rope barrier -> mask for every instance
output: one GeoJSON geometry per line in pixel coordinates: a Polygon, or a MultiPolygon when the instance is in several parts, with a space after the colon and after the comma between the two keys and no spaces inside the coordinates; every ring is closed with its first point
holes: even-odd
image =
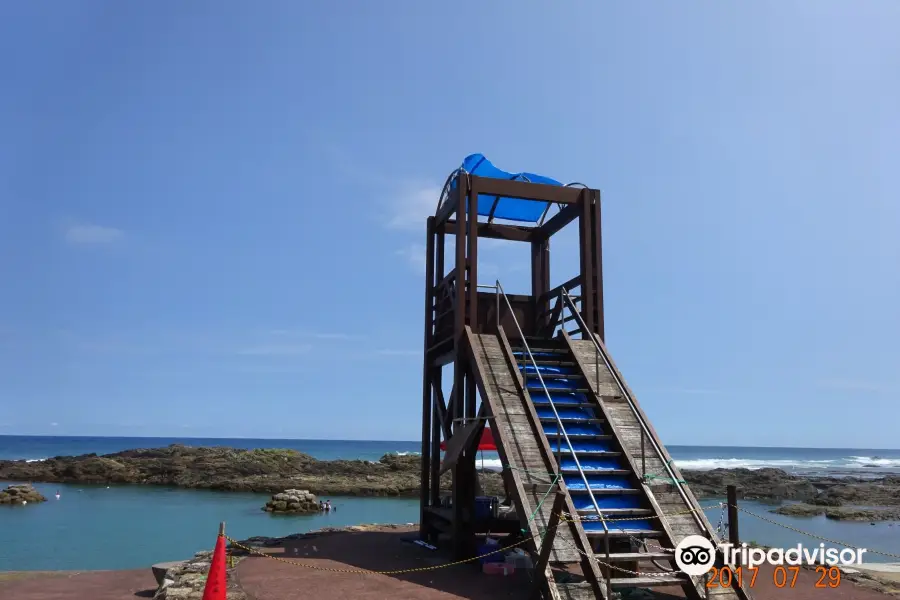
{"type": "MultiPolygon", "coordinates": [[[[740,511],[761,520],[804,535],[823,541],[857,550],[861,550],[864,548],[841,541],[835,540],[804,531],[786,524],[770,519],[749,511],[739,506],[733,506],[740,511]]],[[[865,548],[867,552],[893,558],[900,559],[900,554],[889,553],[865,548]]]]}
{"type": "MultiPolygon", "coordinates": [[[[395,570],[348,569],[325,567],[298,562],[271,555],[243,544],[226,535],[225,539],[233,546],[250,554],[295,566],[321,571],[339,573],[367,575],[393,575],[432,571],[473,562],[492,555],[497,554],[522,545],[540,536],[542,540],[550,528],[546,528],[542,533],[528,536],[512,544],[469,558],[438,565],[395,570]]],[[[848,548],[859,550],[864,548],[841,541],[814,534],[757,514],[735,505],[739,511],[768,523],[823,541],[848,548]]],[[[660,577],[673,575],[674,571],[654,572],[633,571],[614,564],[610,564],[599,560],[596,554],[589,554],[564,539],[557,539],[580,554],[593,560],[606,568],[636,576],[660,577]]],[[[666,515],[653,515],[644,519],[651,519],[685,515],[720,507],[724,510],[728,506],[725,502],[719,504],[666,515]]],[[[561,513],[558,528],[564,521],[568,523],[587,520],[582,518],[573,518],[567,513],[561,513]]],[[[867,552],[887,557],[900,559],[900,555],[866,548],[867,552]]],[[[534,520],[542,503],[549,494],[555,481],[528,520],[529,524],[534,520]]],[[[654,544],[654,548],[667,552],[675,552],[673,549],[654,544]]],[[[633,520],[633,518],[606,519],[610,522],[633,520]]],[[[523,528],[522,532],[528,534],[523,528]]]]}
{"type": "Polygon", "coordinates": [[[438,565],[396,570],[387,570],[383,571],[362,569],[345,569],[324,567],[296,562],[271,555],[254,548],[244,545],[230,537],[224,536],[232,545],[254,555],[284,563],[314,570],[339,573],[370,575],[376,574],[385,575],[394,575],[437,570],[437,569],[455,566],[475,561],[485,557],[505,551],[511,548],[519,546],[529,541],[536,536],[531,536],[515,543],[484,554],[466,559],[438,565]]]}
{"type": "MultiPolygon", "coordinates": [[[[541,507],[553,489],[559,479],[560,475],[557,474],[546,493],[545,493],[528,519],[526,525],[531,523],[535,518],[541,507]]],[[[520,533],[527,533],[527,529],[522,528],[520,533]]]]}

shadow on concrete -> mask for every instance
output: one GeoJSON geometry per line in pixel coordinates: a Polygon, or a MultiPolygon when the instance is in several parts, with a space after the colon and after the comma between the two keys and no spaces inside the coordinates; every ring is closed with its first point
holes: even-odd
{"type": "Polygon", "coordinates": [[[362,598],[391,597],[384,594],[397,594],[412,598],[440,598],[455,597],[475,600],[501,598],[526,598],[533,588],[529,574],[522,571],[506,576],[483,574],[479,562],[448,566],[450,556],[440,550],[434,551],[403,541],[416,535],[408,531],[343,532],[312,534],[288,543],[289,554],[283,553],[283,549],[270,549],[275,556],[319,568],[302,567],[264,558],[245,559],[238,567],[238,579],[244,590],[260,600],[283,598],[299,589],[316,589],[320,599],[344,597],[362,598]],[[359,571],[389,572],[378,575],[359,571]],[[327,591],[324,597],[319,590],[327,591]]]}

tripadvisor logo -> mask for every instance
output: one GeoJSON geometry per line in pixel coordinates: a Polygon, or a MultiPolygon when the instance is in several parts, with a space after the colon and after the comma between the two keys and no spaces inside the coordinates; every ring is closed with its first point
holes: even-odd
{"type": "Polygon", "coordinates": [[[675,548],[675,561],[678,568],[687,575],[694,576],[703,575],[713,569],[717,550],[723,553],[726,564],[747,565],[750,569],[754,569],[765,563],[777,566],[821,565],[836,566],[859,565],[863,563],[862,557],[867,549],[825,547],[824,543],[816,547],[808,548],[801,544],[787,549],[781,548],[772,548],[766,549],[748,546],[745,542],[739,548],[729,543],[722,543],[717,548],[710,540],[702,536],[692,535],[684,538],[675,548]]]}
{"type": "Polygon", "coordinates": [[[712,542],[706,538],[695,534],[684,538],[675,548],[675,561],[678,568],[689,576],[701,576],[711,570],[714,565],[716,550],[712,542]]]}

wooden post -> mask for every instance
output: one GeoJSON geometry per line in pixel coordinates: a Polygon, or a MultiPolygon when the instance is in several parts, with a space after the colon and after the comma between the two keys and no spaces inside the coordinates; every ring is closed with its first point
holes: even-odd
{"type": "Polygon", "coordinates": [[[735,546],[740,546],[738,523],[737,490],[736,486],[732,485],[728,485],[726,489],[727,494],[728,528],[729,542],[735,546]]]}
{"type": "Polygon", "coordinates": [[[590,339],[590,335],[596,331],[594,320],[595,315],[594,310],[595,302],[594,291],[593,250],[591,222],[591,197],[585,189],[579,194],[580,212],[578,220],[579,226],[580,271],[582,294],[582,316],[588,331],[582,332],[584,339],[590,339]]]}
{"type": "MultiPolygon", "coordinates": [[[[466,290],[467,273],[466,256],[467,245],[466,236],[466,202],[469,191],[466,178],[458,178],[456,207],[455,270],[454,347],[453,388],[455,392],[452,416],[453,436],[465,426],[465,418],[466,366],[463,348],[463,343],[466,321],[467,297],[466,290]]],[[[472,515],[467,512],[471,473],[466,471],[467,462],[463,460],[457,462],[453,469],[453,535],[454,559],[459,560],[470,558],[468,551],[469,541],[466,537],[472,515]]]]}
{"type": "Polygon", "coordinates": [[[426,244],[425,325],[423,357],[423,381],[421,445],[420,500],[420,515],[419,519],[420,537],[426,539],[428,532],[428,514],[426,509],[429,505],[431,485],[439,485],[436,481],[431,480],[432,421],[438,419],[434,406],[432,377],[434,372],[429,355],[429,351],[433,343],[434,317],[433,307],[435,298],[434,289],[435,280],[434,263],[434,217],[429,217],[426,222],[426,244]]]}
{"type": "Polygon", "coordinates": [[[601,200],[599,191],[595,190],[588,194],[591,198],[591,227],[594,240],[593,251],[593,261],[591,276],[593,280],[594,303],[593,310],[596,315],[594,323],[594,332],[605,342],[604,306],[602,264],[602,237],[601,214],[601,200]]]}
{"type": "MultiPolygon", "coordinates": [[[[541,543],[539,552],[538,559],[534,566],[534,572],[538,577],[537,581],[550,585],[550,582],[546,580],[546,573],[557,529],[560,523],[561,514],[565,506],[565,494],[559,491],[557,491],[549,521],[541,543]]],[[[536,586],[533,596],[533,600],[538,600],[542,595],[540,586],[536,586]]]]}

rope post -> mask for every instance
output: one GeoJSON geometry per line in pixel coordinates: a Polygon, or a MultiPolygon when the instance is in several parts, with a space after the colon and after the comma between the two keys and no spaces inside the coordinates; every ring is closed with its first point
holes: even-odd
{"type": "Polygon", "coordinates": [[[735,485],[728,485],[726,489],[727,499],[728,523],[729,542],[735,546],[740,546],[738,523],[737,489],[735,485]]]}
{"type": "MultiPolygon", "coordinates": [[[[230,549],[229,550],[226,544],[226,548],[227,564],[228,568],[234,568],[234,558],[232,553],[230,549]]],[[[220,537],[225,537],[225,522],[220,522],[219,526],[218,535],[220,537]]],[[[226,540],[227,543],[227,537],[226,540]]]]}

